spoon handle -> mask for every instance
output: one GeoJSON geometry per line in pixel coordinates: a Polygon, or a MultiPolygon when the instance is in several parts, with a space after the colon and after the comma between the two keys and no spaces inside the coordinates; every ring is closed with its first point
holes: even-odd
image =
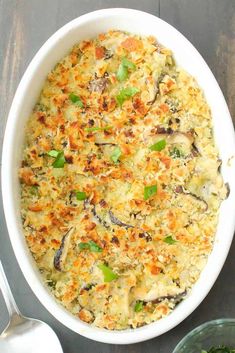
{"type": "Polygon", "coordinates": [[[1,262],[0,260],[0,288],[7,307],[10,318],[15,315],[17,315],[21,316],[21,314],[17,306],[12,293],[7,279],[1,262]]]}

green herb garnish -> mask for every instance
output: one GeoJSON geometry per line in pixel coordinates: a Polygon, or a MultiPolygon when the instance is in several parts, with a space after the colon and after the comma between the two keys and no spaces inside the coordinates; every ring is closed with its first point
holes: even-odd
{"type": "Polygon", "coordinates": [[[86,199],[87,197],[86,193],[84,192],[78,191],[74,191],[76,192],[76,196],[77,200],[82,201],[86,199]]]}
{"type": "Polygon", "coordinates": [[[112,128],[112,126],[106,126],[102,127],[95,127],[85,128],[85,131],[90,132],[98,131],[102,131],[107,130],[112,128]]]}
{"type": "Polygon", "coordinates": [[[98,245],[94,242],[92,241],[88,241],[90,242],[82,242],[78,244],[80,245],[78,245],[81,251],[82,250],[88,250],[92,252],[102,252],[103,249],[98,245]]]}
{"type": "Polygon", "coordinates": [[[121,106],[122,106],[125,100],[127,100],[132,97],[141,90],[137,89],[139,88],[133,87],[126,87],[128,88],[123,88],[119,93],[116,98],[116,100],[120,107],[121,106]]]}
{"type": "Polygon", "coordinates": [[[139,312],[143,310],[143,302],[141,301],[137,301],[135,305],[134,310],[135,312],[139,312]]]}
{"type": "Polygon", "coordinates": [[[50,157],[56,158],[55,159],[55,160],[52,165],[55,168],[63,168],[66,161],[64,156],[64,152],[62,151],[52,150],[47,153],[50,157]]]}
{"type": "Polygon", "coordinates": [[[175,146],[171,152],[170,151],[170,156],[174,158],[178,158],[183,157],[183,153],[176,147],[175,146]]]}
{"type": "Polygon", "coordinates": [[[57,158],[58,154],[59,156],[60,151],[54,150],[52,150],[47,153],[47,154],[52,157],[55,158],[57,158]]]}
{"type": "Polygon", "coordinates": [[[118,147],[116,147],[113,151],[112,156],[111,154],[111,159],[114,163],[118,163],[119,159],[121,155],[121,149],[118,147]]]}
{"type": "Polygon", "coordinates": [[[157,185],[152,185],[150,186],[145,186],[144,191],[144,200],[146,200],[150,198],[152,196],[157,192],[157,185]]]}
{"type": "Polygon", "coordinates": [[[160,140],[148,148],[150,148],[150,150],[155,151],[160,151],[164,149],[166,145],[166,141],[167,140],[164,139],[160,140]]]}
{"type": "Polygon", "coordinates": [[[235,349],[231,349],[225,346],[220,346],[216,348],[215,347],[211,347],[208,351],[204,350],[201,351],[201,353],[234,353],[235,351],[235,349]]]}
{"type": "Polygon", "coordinates": [[[128,70],[134,70],[136,69],[136,65],[130,61],[126,58],[124,57],[122,60],[121,64],[119,66],[117,73],[117,79],[121,82],[126,80],[128,76],[128,70]]]}
{"type": "Polygon", "coordinates": [[[82,108],[83,108],[83,101],[82,103],[81,98],[73,93],[70,93],[69,98],[72,102],[73,103],[77,105],[82,108]]]}
{"type": "Polygon", "coordinates": [[[171,237],[173,236],[167,236],[164,238],[164,242],[171,245],[176,243],[176,240],[171,237]]]}
{"type": "Polygon", "coordinates": [[[103,264],[99,264],[101,265],[98,265],[98,267],[103,273],[104,278],[104,282],[110,282],[118,278],[118,275],[112,271],[112,269],[107,266],[103,264]]]}

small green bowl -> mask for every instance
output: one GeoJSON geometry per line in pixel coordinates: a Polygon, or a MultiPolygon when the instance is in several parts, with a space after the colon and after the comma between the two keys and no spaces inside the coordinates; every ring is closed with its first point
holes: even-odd
{"type": "Polygon", "coordinates": [[[224,318],[207,322],[197,327],[188,333],[178,344],[174,349],[173,353],[201,353],[203,350],[208,351],[212,347],[218,347],[223,345],[231,349],[235,349],[235,319],[224,318]]]}

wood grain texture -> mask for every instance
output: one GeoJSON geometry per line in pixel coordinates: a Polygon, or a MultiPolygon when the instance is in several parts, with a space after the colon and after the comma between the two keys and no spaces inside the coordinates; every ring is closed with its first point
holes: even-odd
{"type": "MultiPolygon", "coordinates": [[[[159,16],[180,30],[195,46],[203,56],[211,68],[221,87],[228,103],[231,114],[235,119],[235,0],[147,0],[143,1],[135,0],[24,0],[0,0],[0,118],[0,139],[2,139],[7,116],[14,93],[21,77],[32,57],[49,36],[56,30],[67,22],[80,15],[96,9],[114,7],[127,7],[139,9],[159,16]]],[[[0,257],[5,267],[12,289],[20,308],[26,315],[39,318],[45,321],[53,327],[61,340],[65,353],[85,353],[94,351],[98,353],[170,353],[181,338],[190,330],[202,322],[215,318],[228,316],[235,317],[235,306],[234,302],[235,292],[235,274],[233,270],[235,266],[235,243],[231,249],[230,254],[216,284],[198,309],[176,328],[158,338],[135,345],[125,346],[113,346],[90,341],[70,331],[52,317],[43,307],[34,295],[24,279],[14,256],[8,237],[3,214],[2,206],[0,206],[0,257]]],[[[0,331],[7,319],[7,315],[1,297],[0,300],[0,331]]]]}
{"type": "Polygon", "coordinates": [[[235,82],[234,78],[235,72],[235,1],[231,0],[200,0],[196,1],[180,0],[174,0],[166,1],[162,0],[160,3],[160,17],[173,25],[186,36],[199,51],[206,61],[213,72],[225,96],[232,116],[235,123],[235,102],[234,98],[235,92],[235,82]]]}

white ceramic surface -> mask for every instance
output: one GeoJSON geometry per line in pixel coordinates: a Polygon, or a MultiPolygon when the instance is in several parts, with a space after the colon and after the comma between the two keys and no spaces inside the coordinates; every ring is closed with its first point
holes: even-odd
{"type": "Polygon", "coordinates": [[[174,28],[159,18],[143,12],[127,9],[107,9],[93,12],[80,17],[72,21],[57,31],[41,48],[35,56],[26,71],[20,83],[14,98],[9,115],[4,140],[2,162],[2,190],[5,215],[12,245],[17,259],[25,277],[35,294],[52,315],[66,326],[78,333],[93,340],[109,343],[126,344],[143,341],[160,335],[174,327],[187,317],[200,303],[208,293],[215,281],[225,261],[233,236],[235,221],[235,167],[234,158],[229,165],[227,160],[235,154],[235,140],[233,126],[229,112],[222,93],[213,75],[204,60],[188,40],[174,28]],[[63,58],[74,44],[81,40],[93,37],[110,29],[119,29],[143,35],[155,35],[161,44],[173,50],[177,63],[195,77],[204,91],[207,100],[211,108],[214,124],[215,139],[223,162],[222,171],[224,179],[230,186],[230,194],[227,200],[222,203],[214,247],[206,266],[188,298],[181,302],[169,316],[156,322],[137,329],[121,331],[109,331],[92,327],[71,315],[55,301],[41,281],[40,276],[24,239],[20,217],[19,194],[19,184],[17,173],[21,155],[24,135],[24,126],[37,99],[47,74],[59,60],[63,58]]]}

